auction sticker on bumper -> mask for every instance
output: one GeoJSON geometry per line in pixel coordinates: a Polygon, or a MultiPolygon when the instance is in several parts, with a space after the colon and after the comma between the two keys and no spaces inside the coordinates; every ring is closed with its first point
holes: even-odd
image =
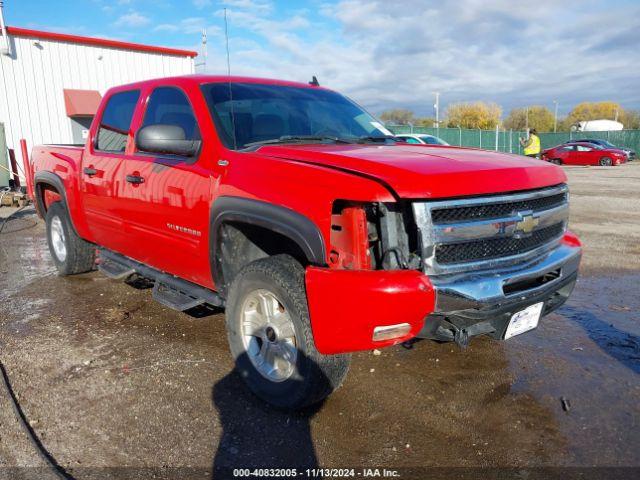
{"type": "Polygon", "coordinates": [[[521,311],[516,313],[512,316],[504,336],[505,340],[533,329],[537,327],[541,314],[544,302],[541,302],[536,304],[532,305],[521,311]]]}

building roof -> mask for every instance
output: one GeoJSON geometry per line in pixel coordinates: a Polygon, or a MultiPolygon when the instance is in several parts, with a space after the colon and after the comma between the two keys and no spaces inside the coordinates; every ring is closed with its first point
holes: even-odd
{"type": "Polygon", "coordinates": [[[68,117],[79,116],[93,116],[97,111],[102,98],[99,92],[95,90],[64,89],[64,96],[66,112],[68,117]]]}
{"type": "Polygon", "coordinates": [[[134,43],[77,35],[58,33],[15,27],[7,27],[8,34],[19,37],[30,37],[38,39],[72,43],[118,49],[161,54],[188,57],[193,57],[197,56],[197,52],[193,51],[164,47],[134,43]]]}

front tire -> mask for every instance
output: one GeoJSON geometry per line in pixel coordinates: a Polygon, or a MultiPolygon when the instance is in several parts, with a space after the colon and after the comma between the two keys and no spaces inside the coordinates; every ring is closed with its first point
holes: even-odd
{"type": "Polygon", "coordinates": [[[240,271],[231,285],[227,301],[226,321],[230,348],[236,363],[237,370],[248,386],[257,396],[277,407],[287,409],[298,409],[320,402],[341,385],[347,373],[350,362],[350,355],[323,355],[318,352],[314,344],[306,298],[303,267],[289,255],[279,255],[252,262],[240,271]]]}
{"type": "Polygon", "coordinates": [[[612,166],[613,163],[611,158],[609,157],[602,157],[599,162],[600,166],[612,166]]]}
{"type": "Polygon", "coordinates": [[[45,217],[47,237],[50,252],[59,274],[63,276],[82,273],[93,270],[95,263],[95,247],[78,236],[73,228],[67,211],[61,202],[54,202],[48,209],[45,217]]]}

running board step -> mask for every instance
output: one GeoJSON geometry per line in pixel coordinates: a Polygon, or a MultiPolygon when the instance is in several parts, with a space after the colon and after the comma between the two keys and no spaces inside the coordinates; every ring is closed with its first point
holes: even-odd
{"type": "Polygon", "coordinates": [[[199,305],[206,304],[217,307],[224,307],[225,303],[224,299],[217,293],[209,289],[156,269],[114,252],[101,248],[98,253],[99,261],[99,270],[109,277],[122,280],[134,273],[154,281],[153,298],[163,305],[180,311],[184,311],[199,305]]]}
{"type": "Polygon", "coordinates": [[[153,299],[170,308],[180,311],[185,311],[205,303],[204,298],[196,298],[184,292],[180,291],[158,281],[155,281],[152,293],[153,299]]]}
{"type": "Polygon", "coordinates": [[[101,261],[98,265],[98,268],[103,274],[112,279],[119,280],[123,280],[135,273],[135,269],[129,266],[111,260],[105,259],[101,259],[101,261]]]}

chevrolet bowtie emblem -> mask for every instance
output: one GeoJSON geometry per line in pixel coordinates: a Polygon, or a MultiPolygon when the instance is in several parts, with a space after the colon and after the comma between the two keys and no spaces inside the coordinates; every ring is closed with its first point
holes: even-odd
{"type": "Polygon", "coordinates": [[[522,215],[522,219],[515,224],[516,232],[521,232],[527,234],[531,233],[534,229],[539,223],[539,218],[532,215],[534,214],[525,214],[527,215],[522,215]]]}

